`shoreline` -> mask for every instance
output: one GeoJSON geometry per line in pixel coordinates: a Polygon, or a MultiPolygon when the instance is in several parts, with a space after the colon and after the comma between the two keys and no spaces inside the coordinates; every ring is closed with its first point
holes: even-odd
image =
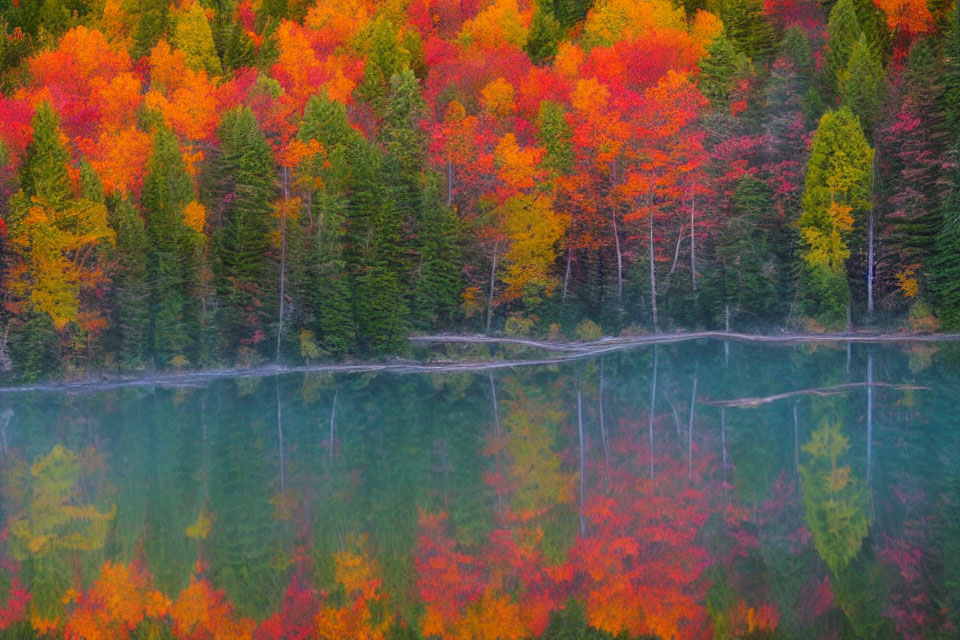
{"type": "Polygon", "coordinates": [[[555,342],[532,339],[478,335],[444,334],[408,337],[409,342],[423,344],[495,344],[527,347],[562,354],[551,358],[494,360],[475,360],[422,362],[407,360],[334,364],[284,365],[273,364],[250,368],[228,368],[174,372],[160,372],[135,375],[121,373],[93,375],[73,381],[54,381],[11,386],[0,386],[0,395],[36,392],[84,393],[136,387],[194,387],[225,378],[264,378],[295,374],[320,373],[391,373],[400,374],[478,372],[509,368],[555,365],[643,346],[711,339],[771,344],[784,346],[809,343],[886,343],[909,342],[960,342],[960,333],[940,334],[839,333],[825,334],[751,334],[722,331],[701,331],[697,332],[678,332],[619,337],[606,337],[596,340],[576,342],[555,342]]]}

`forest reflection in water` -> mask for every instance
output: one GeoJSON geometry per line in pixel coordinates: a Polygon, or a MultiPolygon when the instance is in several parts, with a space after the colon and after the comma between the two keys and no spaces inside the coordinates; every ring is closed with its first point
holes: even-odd
{"type": "Polygon", "coordinates": [[[533,637],[788,638],[955,638],[960,620],[960,446],[956,347],[947,344],[770,346],[704,341],[631,350],[568,364],[492,372],[425,375],[315,374],[215,381],[198,388],[132,388],[68,395],[37,392],[6,395],[0,408],[2,491],[0,550],[0,636],[86,638],[441,638],[508,640],[533,637]]]}

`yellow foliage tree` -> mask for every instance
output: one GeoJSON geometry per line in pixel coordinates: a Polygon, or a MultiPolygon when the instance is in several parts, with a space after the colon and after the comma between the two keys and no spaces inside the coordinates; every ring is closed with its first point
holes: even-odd
{"type": "Polygon", "coordinates": [[[21,262],[12,274],[11,289],[20,296],[27,299],[32,307],[41,312],[49,314],[58,330],[77,320],[79,313],[79,294],[82,286],[94,286],[103,279],[102,270],[94,264],[94,250],[103,241],[114,242],[115,234],[107,224],[107,209],[101,204],[81,199],[67,202],[66,206],[57,209],[41,197],[34,197],[26,205],[26,211],[14,217],[14,223],[10,225],[11,243],[21,262]]]}
{"type": "Polygon", "coordinates": [[[510,245],[505,256],[506,267],[504,296],[509,299],[522,298],[527,305],[534,305],[544,297],[551,297],[557,285],[557,278],[553,271],[561,240],[565,236],[569,221],[567,217],[556,212],[551,198],[548,194],[515,195],[501,206],[510,245]]]}
{"type": "Polygon", "coordinates": [[[531,10],[521,11],[517,0],[495,0],[475,17],[464,22],[459,35],[461,42],[474,45],[484,49],[494,49],[507,45],[523,47],[527,41],[532,14],[531,10]]]}

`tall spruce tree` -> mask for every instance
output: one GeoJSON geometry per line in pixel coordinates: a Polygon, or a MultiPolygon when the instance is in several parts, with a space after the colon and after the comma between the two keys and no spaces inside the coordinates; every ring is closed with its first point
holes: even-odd
{"type": "Polygon", "coordinates": [[[835,105],[842,83],[842,75],[846,69],[855,44],[860,40],[861,30],[853,0],[838,0],[830,13],[827,28],[828,37],[827,48],[822,74],[823,93],[830,105],[835,105]]]}
{"type": "Polygon", "coordinates": [[[865,34],[862,34],[853,47],[846,67],[841,76],[841,104],[851,110],[861,121],[865,134],[871,140],[874,126],[881,115],[882,107],[887,93],[885,73],[877,54],[868,44],[865,34]]]}
{"type": "Polygon", "coordinates": [[[199,306],[194,298],[199,274],[194,233],[184,222],[184,209],[195,198],[192,178],[186,169],[176,136],[165,126],[157,125],[154,134],[152,152],[148,162],[141,198],[141,202],[150,249],[147,258],[150,281],[150,319],[149,342],[157,365],[164,366],[171,364],[177,356],[189,359],[195,356],[199,306]]]}
{"type": "Polygon", "coordinates": [[[268,324],[275,316],[278,289],[274,284],[274,271],[271,267],[269,238],[272,208],[278,190],[271,150],[252,111],[246,106],[226,113],[218,133],[222,142],[220,152],[213,161],[210,169],[218,185],[220,209],[218,213],[219,224],[213,239],[213,264],[219,307],[218,327],[225,353],[233,355],[239,346],[260,344],[269,332],[268,324]]]}
{"type": "Polygon", "coordinates": [[[460,221],[455,211],[443,202],[442,187],[437,174],[430,174],[424,192],[423,215],[420,234],[421,254],[415,293],[415,317],[419,326],[426,328],[448,328],[454,323],[457,317],[461,294],[463,290],[462,257],[460,246],[460,221]]]}
{"type": "Polygon", "coordinates": [[[402,348],[407,321],[407,308],[404,298],[404,251],[402,241],[402,214],[393,199],[390,188],[382,180],[385,160],[381,151],[371,143],[362,140],[348,151],[351,174],[348,234],[350,249],[348,259],[354,282],[354,313],[359,348],[363,351],[374,353],[397,351],[402,348]]]}
{"type": "Polygon", "coordinates": [[[302,164],[296,170],[296,183],[303,191],[304,210],[294,234],[291,256],[291,286],[302,313],[299,321],[302,327],[319,340],[319,346],[324,352],[338,356],[347,355],[355,346],[355,331],[351,282],[347,268],[344,245],[348,217],[349,149],[359,142],[359,135],[349,124],[343,104],[329,99],[326,95],[314,95],[308,101],[296,135],[303,144],[315,140],[323,144],[325,155],[302,164]]]}
{"type": "Polygon", "coordinates": [[[128,199],[124,198],[115,205],[111,214],[110,223],[116,234],[116,245],[112,283],[114,308],[113,331],[116,336],[116,346],[121,363],[124,367],[136,369],[144,367],[149,360],[147,338],[150,321],[150,289],[148,279],[148,257],[150,250],[149,238],[141,214],[128,199]]]}
{"type": "Polygon", "coordinates": [[[936,297],[937,313],[944,327],[953,330],[960,328],[960,234],[960,6],[955,5],[951,18],[951,25],[944,38],[943,54],[944,66],[942,75],[943,91],[941,102],[942,137],[946,148],[943,154],[939,180],[940,189],[938,214],[939,222],[932,261],[931,278],[936,297]]]}

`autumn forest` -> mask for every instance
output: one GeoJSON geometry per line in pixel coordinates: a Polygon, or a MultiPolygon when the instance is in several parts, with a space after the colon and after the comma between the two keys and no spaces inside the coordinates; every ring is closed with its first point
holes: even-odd
{"type": "Polygon", "coordinates": [[[926,332],[960,327],[960,21],[947,0],[536,0],[2,0],[0,47],[0,372],[9,383],[90,373],[366,359],[405,353],[410,333],[466,332],[565,338],[694,328],[825,332],[861,327],[926,332]]]}

